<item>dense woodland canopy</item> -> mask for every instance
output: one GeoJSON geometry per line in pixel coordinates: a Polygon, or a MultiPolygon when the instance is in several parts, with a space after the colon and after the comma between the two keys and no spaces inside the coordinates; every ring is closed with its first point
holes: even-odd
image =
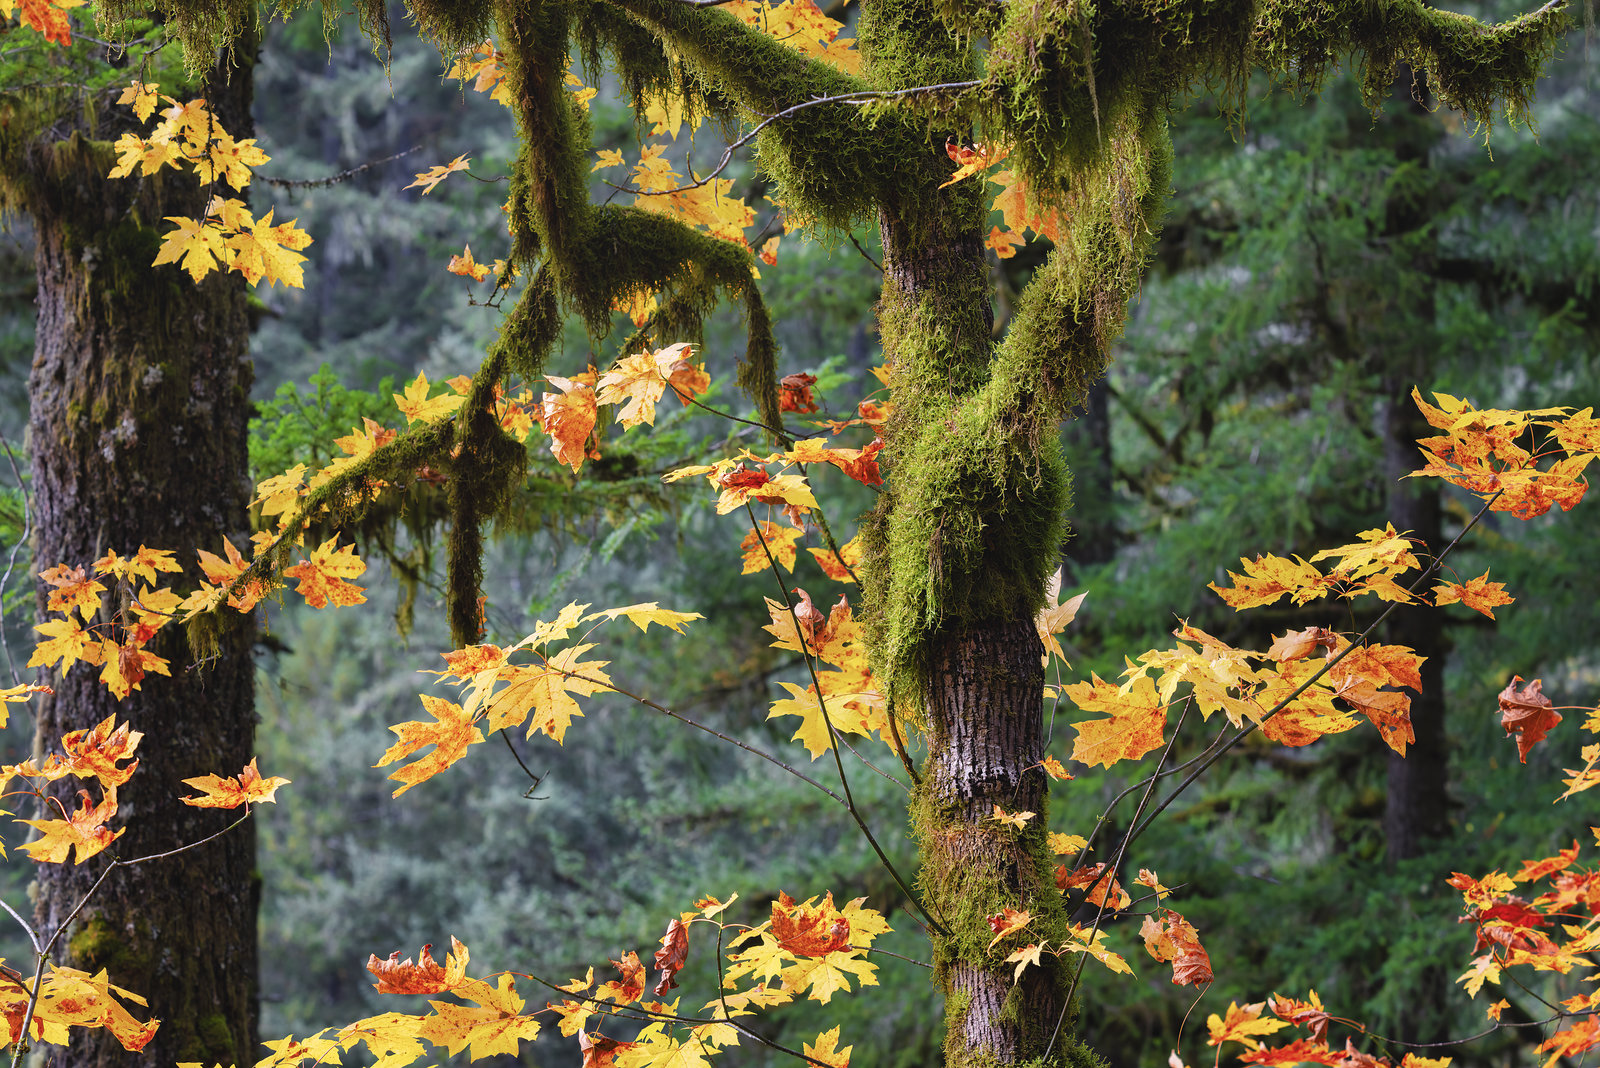
{"type": "MultiPolygon", "coordinates": [[[[1252,74],[1227,52],[1176,68],[1110,64],[1121,16],[1061,6],[1062,25],[998,26],[984,8],[952,5],[937,18],[999,48],[1006,32],[1096,41],[1092,79],[1066,47],[1042,112],[1016,111],[998,92],[973,103],[917,100],[873,139],[924,148],[890,180],[846,159],[818,192],[795,156],[812,136],[846,157],[854,145],[800,114],[724,173],[766,221],[769,194],[824,215],[818,242],[788,233],[754,289],[719,265],[709,275],[745,303],[705,319],[701,349],[717,381],[707,403],[777,422],[734,388],[732,368],[770,319],[777,374],[811,372],[823,415],[848,419],[885,356],[987,389],[991,333],[1004,354],[1076,344],[1073,388],[1095,381],[1126,296],[1134,298],[1102,382],[1031,412],[1019,438],[1048,455],[1057,411],[1073,494],[1048,489],[1019,529],[1026,623],[1050,567],[1065,564],[1062,594],[1090,594],[1064,643],[1074,679],[1114,674],[1183,619],[1239,647],[1312,625],[1359,631],[1373,611],[1275,607],[1237,615],[1203,586],[1255,552],[1308,555],[1390,520],[1440,546],[1479,503],[1460,491],[1398,492],[1396,444],[1424,434],[1404,401],[1413,383],[1509,408],[1593,401],[1600,199],[1577,178],[1594,171],[1600,116],[1581,28],[1543,76],[1529,130],[1496,126],[1489,147],[1439,97],[1479,108],[1530,86],[1535,67],[1488,87],[1430,81],[1372,58],[1352,76],[1298,57],[1299,86],[1252,74]],[[944,191],[946,131],[999,130],[1017,138],[1016,165],[1070,198],[1099,153],[1145,142],[1171,96],[1172,176],[1136,149],[1130,188],[1173,196],[1164,223],[1122,217],[1114,263],[1092,241],[1078,245],[1095,291],[1092,338],[1075,338],[1036,281],[1074,270],[1040,238],[1001,260],[976,243],[992,220],[976,179],[944,191]],[[920,282],[919,203],[957,198],[967,297],[943,311],[897,301],[920,282]],[[968,363],[927,347],[946,323],[981,323],[968,363]],[[1073,117],[1064,133],[1028,125],[1052,106],[1073,117]]],[[[361,554],[387,569],[363,609],[275,608],[255,641],[261,766],[294,785],[260,811],[262,1038],[309,1032],[394,1008],[358,967],[367,954],[460,938],[472,947],[472,975],[526,968],[561,980],[658,939],[665,920],[704,894],[741,893],[742,921],[759,922],[776,893],[863,896],[888,915],[904,898],[846,816],[805,784],[615,696],[561,745],[516,733],[517,761],[491,752],[396,799],[374,762],[416,707],[416,668],[480,635],[448,565],[463,507],[423,491],[355,526],[361,554]]],[[[1493,622],[1460,608],[1392,622],[1383,639],[1428,649],[1433,668],[1408,767],[1398,769],[1370,728],[1294,750],[1251,744],[1201,778],[1129,853],[1129,868],[1155,867],[1204,938],[1218,979],[1178,1034],[1194,993],[1173,987],[1125,920],[1112,931],[1139,978],[1090,974],[1076,1024],[1082,1046],[1118,1065],[1207,1056],[1200,1019],[1240,1002],[1315,988],[1331,1009],[1388,1036],[1427,1040],[1481,1031],[1484,1007],[1455,986],[1473,944],[1446,874],[1511,869],[1586,834],[1580,798],[1549,807],[1560,769],[1582,766],[1578,733],[1555,734],[1520,767],[1492,706],[1511,674],[1544,677],[1563,703],[1595,702],[1592,500],[1531,526],[1491,514],[1453,559],[1460,578],[1489,570],[1518,596],[1493,622]]],[[[587,211],[540,215],[539,181],[602,205],[614,192],[528,139],[533,104],[508,108],[441,76],[438,50],[406,34],[395,10],[392,49],[378,53],[348,24],[327,44],[315,17],[267,25],[253,74],[255,131],[274,159],[261,175],[314,180],[362,166],[339,183],[255,189],[313,235],[303,290],[257,289],[248,312],[256,410],[249,439],[251,484],[302,461],[323,463],[362,416],[397,424],[391,397],[421,369],[435,382],[474,370],[534,318],[554,376],[614,360],[628,321],[600,341],[615,271],[656,271],[646,256],[612,265],[567,232],[587,211]],[[505,175],[510,174],[524,282],[493,300],[442,265],[466,243],[485,261],[505,255],[505,175]],[[401,186],[460,153],[476,162],[424,199],[401,186]],[[591,320],[539,320],[541,283],[591,320]]],[[[807,670],[751,624],[778,588],[769,575],[738,575],[740,521],[712,514],[702,484],[661,485],[662,471],[764,441],[676,403],[655,427],[608,435],[600,458],[575,477],[537,446],[483,561],[487,640],[508,644],[573,599],[601,607],[649,600],[705,615],[685,638],[615,634],[609,670],[660,703],[754,744],[806,758],[766,707],[807,670]]],[[[945,1045],[945,1000],[919,964],[882,956],[877,990],[762,1016],[761,1033],[793,1049],[838,1023],[857,1063],[927,1064],[945,1045]]],[[[841,542],[869,508],[891,527],[907,494],[943,504],[956,438],[918,439],[917,384],[898,383],[902,422],[885,429],[887,491],[816,476],[841,542]]],[[[34,299],[29,210],[8,201],[4,428],[19,461],[34,299]]],[[[912,74],[898,69],[907,28],[885,3],[835,12],[860,39],[873,87],[978,79],[940,44],[912,74]]],[[[929,631],[903,590],[878,586],[874,664],[914,702],[928,689],[929,631]]],[[[586,114],[595,149],[638,150],[629,91],[672,81],[630,52],[619,67],[574,67],[599,89],[586,114]]],[[[929,862],[905,828],[906,795],[888,776],[852,764],[855,801],[900,872],[929,862]]],[[[1082,834],[1138,772],[1074,764],[1037,829],[1082,834]]],[[[644,26],[695,59],[694,15],[639,3],[564,15],[609,48],[644,26]]],[[[763,85],[684,81],[705,112],[760,114],[763,85]]],[[[489,17],[466,6],[417,14],[449,47],[479,40],[489,17]]],[[[32,589],[12,579],[4,619],[14,665],[32,645],[32,589]]],[[[1006,588],[990,578],[938,594],[971,610],[957,632],[1022,610],[979,603],[1006,588]]],[[[1450,1054],[1477,1064],[1533,1055],[1528,1035],[1508,1029],[1450,1054]]],[[[565,71],[563,27],[527,27],[525,63],[565,71]]],[[[878,946],[927,962],[929,940],[904,906],[878,946]]],[[[1077,711],[1065,703],[1044,716],[1049,751],[1066,757],[1077,711]]],[[[889,531],[878,572],[926,583],[892,545],[930,543],[889,531]]],[[[705,125],[691,152],[703,175],[736,130],[705,125]]],[[[553,1025],[522,1057],[541,1064],[579,1055],[553,1025]]],[[[697,278],[660,324],[688,327],[710,296],[697,278]]],[[[681,982],[696,993],[714,988],[709,950],[697,944],[681,982]]],[[[1543,1018],[1543,1006],[1509,988],[1506,1020],[1543,1018]]],[[[19,489],[6,495],[7,550],[24,527],[19,489]]],[[[1111,858],[1132,807],[1104,830],[1095,858],[1111,858]]],[[[802,551],[794,584],[831,589],[802,551]]],[[[958,939],[938,949],[945,978],[962,955],[958,939]]],[[[1026,1034],[1002,1062],[1042,1056],[1026,1034]]],[[[503,21],[559,17],[504,4],[503,21]]],[[[925,772],[939,757],[914,739],[912,755],[925,772]]],[[[201,54],[215,26],[198,25],[187,40],[201,54]]],[[[723,1056],[780,1057],[751,1043],[723,1056]]],[[[14,864],[12,903],[32,873],[14,864]]]]}

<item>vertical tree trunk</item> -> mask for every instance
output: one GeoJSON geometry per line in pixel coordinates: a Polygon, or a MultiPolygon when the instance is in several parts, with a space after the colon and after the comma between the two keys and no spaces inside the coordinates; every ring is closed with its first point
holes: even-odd
{"type": "MultiPolygon", "coordinates": [[[[225,535],[242,547],[248,535],[246,426],[251,378],[246,297],[240,276],[213,274],[197,285],[173,266],[151,268],[160,241],[151,226],[166,216],[203,214],[206,193],[190,174],[111,180],[116,129],[85,123],[63,136],[60,122],[4,163],[34,221],[37,235],[38,327],[30,387],[36,560],[41,568],[60,562],[85,566],[110,550],[127,556],[143,546],[176,550],[187,570],[175,585],[194,587],[196,548],[218,551],[225,535]]],[[[55,951],[59,961],[91,972],[106,968],[113,982],[143,995],[162,1026],[142,1055],[126,1053],[105,1031],[79,1031],[57,1066],[168,1065],[180,1061],[252,1064],[257,1048],[256,921],[258,898],[253,825],[247,824],[180,856],[117,869],[79,914],[55,951]]],[[[222,623],[217,654],[200,666],[180,624],[159,632],[152,650],[171,661],[172,678],[149,676],[141,689],[118,703],[86,664],[51,682],[57,692],[39,703],[35,752],[58,750],[61,735],[114,716],[144,733],[138,771],[118,793],[127,832],[109,852],[127,860],[197,841],[224,828],[236,814],[183,806],[183,779],[208,773],[235,774],[251,759],[253,740],[253,624],[236,614],[222,623]]],[[[106,865],[106,853],[83,865],[40,864],[35,918],[46,937],[68,919],[106,865]]],[[[250,67],[248,57],[223,77],[214,72],[209,97],[225,127],[237,137],[249,136],[250,67]]],[[[113,124],[121,111],[103,99],[80,111],[113,124]]],[[[52,792],[70,807],[77,784],[66,779],[52,792]]]]}

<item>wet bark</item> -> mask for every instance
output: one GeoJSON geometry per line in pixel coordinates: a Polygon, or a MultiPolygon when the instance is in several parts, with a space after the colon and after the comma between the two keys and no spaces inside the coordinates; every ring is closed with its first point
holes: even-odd
{"type": "MultiPolygon", "coordinates": [[[[36,562],[88,565],[110,550],[128,556],[143,546],[176,550],[186,574],[162,577],[179,589],[194,588],[196,549],[220,550],[224,536],[243,547],[248,539],[246,426],[252,370],[247,355],[249,323],[242,279],[216,272],[197,285],[175,266],[150,267],[160,240],[149,226],[166,216],[203,214],[206,193],[190,174],[107,180],[120,109],[103,100],[80,113],[103,117],[99,127],[62,120],[7,162],[37,234],[38,324],[30,384],[36,562]]],[[[89,971],[107,970],[112,982],[145,996],[161,1027],[142,1054],[128,1053],[104,1030],[75,1031],[71,1047],[51,1059],[64,1068],[200,1062],[253,1064],[257,1049],[256,918],[259,894],[253,825],[245,823],[217,840],[177,856],[116,869],[78,914],[55,949],[57,961],[89,971]]],[[[35,754],[58,750],[61,735],[114,716],[144,733],[136,775],[119,790],[119,815],[127,830],[110,851],[82,865],[39,865],[35,919],[45,938],[66,922],[113,855],[126,861],[195,842],[224,828],[237,814],[184,806],[182,779],[208,773],[235,774],[251,759],[254,732],[251,622],[235,615],[223,621],[217,648],[199,664],[180,624],[164,627],[149,647],[171,663],[171,678],[149,675],[138,690],[119,703],[85,663],[45,679],[57,691],[37,704],[35,754]]],[[[207,97],[231,134],[249,137],[250,72],[245,47],[229,79],[213,76],[207,97]]],[[[40,815],[58,819],[57,802],[71,809],[78,782],[57,782],[40,815]]],[[[46,616],[41,586],[37,614],[46,616]]]]}

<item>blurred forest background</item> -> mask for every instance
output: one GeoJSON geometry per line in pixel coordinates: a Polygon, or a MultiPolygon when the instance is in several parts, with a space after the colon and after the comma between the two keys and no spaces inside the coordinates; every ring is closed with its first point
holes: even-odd
{"type": "MultiPolygon", "coordinates": [[[[1078,484],[1062,594],[1090,591],[1066,649],[1077,673],[1112,675],[1184,618],[1238,645],[1313,623],[1357,630],[1363,611],[1267,609],[1240,620],[1205,588],[1246,553],[1310,553],[1389,519],[1442,545],[1468,514],[1456,492],[1412,495],[1395,478],[1411,465],[1411,384],[1505,407],[1594,404],[1600,388],[1600,62],[1579,30],[1539,91],[1536,131],[1497,129],[1490,145],[1400,84],[1375,120],[1349,78],[1312,104],[1265,84],[1231,126],[1201,94],[1176,118],[1175,206],[1110,376],[1065,434],[1078,484]]],[[[519,761],[495,748],[395,801],[376,761],[448,644],[430,556],[431,516],[417,511],[399,536],[357,549],[390,565],[361,610],[272,609],[258,662],[261,767],[295,783],[261,813],[263,1036],[306,1032],[384,1009],[362,968],[367,956],[459,938],[472,948],[474,974],[512,966],[560,982],[625,951],[651,949],[667,918],[703,894],[740,893],[747,920],[779,891],[894,901],[870,852],[843,816],[766,766],[618,698],[555,744],[515,741],[519,761]]],[[[1578,764],[1576,733],[1559,732],[1519,767],[1499,727],[1493,698],[1513,674],[1543,677],[1560,704],[1600,701],[1600,504],[1592,496],[1573,514],[1530,524],[1485,522],[1454,561],[1461,577],[1488,569],[1519,597],[1495,622],[1452,608],[1443,627],[1406,632],[1443,670],[1433,736],[1398,770],[1374,732],[1354,731],[1300,750],[1254,749],[1217,767],[1140,844],[1130,863],[1158,870],[1207,941],[1219,980],[1192,1015],[1186,1057],[1202,1056],[1193,1028],[1229,1002],[1316,989],[1333,1012],[1367,1021],[1377,1034],[1429,1039],[1480,1031],[1483,1012],[1454,986],[1472,944],[1445,876],[1507,866],[1589,837],[1585,802],[1549,804],[1560,769],[1578,764]]],[[[431,46],[406,36],[400,13],[388,63],[350,26],[329,45],[314,17],[268,27],[256,74],[256,118],[271,177],[314,180],[382,160],[333,185],[260,186],[255,198],[313,233],[305,290],[262,289],[256,335],[256,478],[275,474],[369,415],[393,426],[396,382],[471,373],[500,321],[479,287],[443,269],[465,242],[484,263],[503,252],[504,160],[513,150],[507,110],[450,80],[431,46]],[[426,197],[402,189],[416,172],[465,152],[474,164],[426,197]]],[[[612,632],[613,677],[720,730],[782,748],[790,731],[763,721],[774,684],[800,672],[756,627],[772,576],[738,574],[739,521],[714,516],[698,487],[663,487],[659,473],[722,446],[729,426],[676,409],[651,432],[620,433],[579,486],[544,454],[488,569],[490,640],[510,641],[570,599],[605,606],[651,600],[708,617],[684,639],[612,632]]],[[[843,418],[874,383],[877,234],[867,229],[828,247],[788,236],[761,280],[778,325],[784,372],[813,372],[825,412],[843,418]]],[[[878,990],[774,1017],[784,1030],[840,1021],[858,1064],[889,1068],[932,1063],[942,1042],[933,988],[917,964],[884,958],[878,990]]],[[[1097,976],[1085,997],[1086,1038],[1119,1066],[1162,1064],[1193,994],[1173,988],[1125,923],[1113,934],[1139,978],[1097,976]]],[[[13,218],[0,238],[0,427],[22,470],[33,290],[30,237],[13,218]]],[[[1054,829],[1081,832],[1125,783],[1123,774],[1079,769],[1050,812],[1054,829]]],[[[899,865],[912,863],[900,786],[862,770],[852,782],[899,865]]],[[[612,79],[593,71],[596,147],[631,149],[640,134],[612,79]]],[[[32,588],[14,574],[4,596],[7,655],[20,665],[31,646],[32,588]]],[[[998,317],[1044,252],[1033,246],[994,266],[998,317]]],[[[869,491],[841,477],[819,487],[838,527],[870,505],[869,491]]],[[[727,381],[742,330],[730,314],[705,339],[710,371],[727,381]]],[[[615,355],[574,328],[550,372],[567,375],[615,355]]],[[[1505,1031],[1455,1054],[1472,1065],[1528,1062],[1505,1031]]],[[[0,466],[0,534],[9,553],[21,525],[21,488],[0,466]]],[[[736,161],[734,192],[770,215],[760,174],[736,161]]],[[[901,911],[890,950],[925,957],[917,926],[901,911]]],[[[560,1040],[528,1048],[528,1064],[576,1063],[560,1040]]],[[[692,152],[702,171],[725,143],[705,127],[692,152]]],[[[709,980],[707,946],[691,953],[690,989],[709,980]]],[[[27,750],[29,725],[18,716],[6,733],[10,753],[27,750]]],[[[25,864],[7,871],[7,900],[24,894],[25,864]]],[[[1510,1019],[1536,1005],[1512,989],[1510,1019]]],[[[798,585],[822,578],[802,553],[798,585]]]]}

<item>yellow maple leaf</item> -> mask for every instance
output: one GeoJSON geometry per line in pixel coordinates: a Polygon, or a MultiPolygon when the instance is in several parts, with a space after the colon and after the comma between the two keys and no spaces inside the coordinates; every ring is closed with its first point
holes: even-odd
{"type": "Polygon", "coordinates": [[[482,980],[468,980],[451,992],[478,1005],[469,1006],[430,1000],[435,1015],[424,1019],[418,1031],[418,1035],[434,1045],[443,1047],[453,1056],[470,1046],[472,1060],[502,1054],[513,1057],[518,1055],[520,1041],[534,1041],[540,1029],[540,1023],[530,1016],[520,1015],[526,1001],[517,993],[511,976],[503,973],[494,987],[482,980]]]}
{"type": "Polygon", "coordinates": [[[793,572],[797,553],[795,542],[805,534],[803,530],[790,526],[781,526],[766,520],[759,520],[758,527],[752,528],[746,533],[740,544],[742,555],[742,574],[750,574],[766,570],[770,560],[793,572]]]}
{"type": "Polygon", "coordinates": [[[1231,1002],[1224,1018],[1213,1013],[1207,1017],[1208,1045],[1217,1046],[1230,1041],[1239,1042],[1252,1051],[1261,1047],[1256,1037],[1269,1035],[1289,1026],[1288,1021],[1261,1017],[1265,1003],[1239,1005],[1235,1002],[1231,1002]]]}
{"type": "Polygon", "coordinates": [[[413,721],[389,727],[399,738],[384,753],[375,767],[380,768],[404,759],[430,745],[434,747],[431,752],[391,773],[389,778],[403,784],[392,793],[397,797],[407,790],[444,770],[462,758],[470,745],[484,742],[484,736],[473,723],[473,717],[453,702],[429,695],[419,695],[424,707],[434,718],[434,722],[413,721]]]}
{"type": "Polygon", "coordinates": [[[429,399],[430,386],[425,372],[419,371],[417,377],[408,384],[402,394],[393,394],[393,399],[409,425],[416,422],[431,423],[447,417],[457,411],[464,402],[465,398],[455,394],[445,394],[429,399]]]}
{"type": "Polygon", "coordinates": [[[192,162],[201,184],[210,185],[219,177],[237,191],[248,186],[253,175],[253,169],[271,160],[256,144],[255,138],[238,141],[219,127],[215,127],[205,147],[205,154],[192,162]]]}
{"type": "Polygon", "coordinates": [[[415,175],[415,180],[404,188],[422,187],[422,195],[427,195],[441,182],[453,172],[465,171],[471,159],[463,153],[447,164],[437,165],[415,175]]]}
{"type": "Polygon", "coordinates": [[[1072,923],[1067,930],[1069,941],[1061,945],[1061,952],[1085,952],[1102,963],[1113,973],[1133,975],[1133,971],[1122,956],[1109,949],[1104,940],[1107,933],[1102,929],[1090,929],[1072,923]]]}
{"type": "Polygon", "coordinates": [[[28,662],[27,667],[51,666],[60,661],[59,668],[64,675],[80,658],[96,665],[100,663],[98,656],[99,640],[89,631],[85,629],[70,615],[35,625],[34,629],[45,635],[47,640],[39,642],[28,662]],[[95,653],[86,654],[86,649],[94,648],[95,653]]]}
{"type": "Polygon", "coordinates": [[[500,678],[508,684],[485,705],[488,728],[491,732],[528,722],[526,734],[544,733],[558,743],[563,743],[565,732],[573,719],[584,716],[574,697],[609,692],[611,680],[602,669],[610,663],[604,660],[584,661],[579,659],[593,645],[581,644],[563,650],[551,656],[541,665],[508,667],[500,671],[500,678]]]}
{"type": "Polygon", "coordinates": [[[167,217],[166,221],[176,224],[175,228],[163,235],[161,248],[151,265],[156,266],[177,262],[197,282],[231,258],[227,250],[225,230],[210,219],[199,222],[187,217],[167,217]]]}
{"type": "MultiPolygon", "coordinates": [[[[309,245],[312,239],[306,232],[297,228],[295,220],[275,225],[272,221],[275,208],[258,221],[249,221],[226,240],[225,244],[232,254],[228,267],[241,273],[252,286],[264,279],[271,285],[282,283],[287,287],[304,288],[302,263],[308,258],[295,251],[309,245]]],[[[249,218],[245,212],[243,222],[249,218]]]]}
{"type": "Polygon", "coordinates": [[[646,602],[638,604],[603,610],[583,617],[583,622],[605,619],[611,621],[624,616],[642,631],[647,631],[652,622],[682,634],[684,624],[706,617],[699,613],[685,613],[661,608],[657,602],[646,602]]]}
{"type": "Polygon", "coordinates": [[[250,803],[275,802],[275,792],[279,787],[289,784],[290,780],[278,776],[263,779],[257,767],[257,759],[253,758],[238,776],[224,777],[212,774],[182,780],[184,784],[202,792],[200,796],[180,798],[184,804],[196,807],[232,809],[250,803]]]}
{"type": "MultiPolygon", "coordinates": [[[[142,122],[147,121],[153,113],[158,101],[158,83],[143,83],[135,79],[129,86],[125,87],[117,101],[117,105],[131,105],[137,118],[142,122]]],[[[10,0],[6,0],[8,7],[10,0]]]]}
{"type": "Polygon", "coordinates": [[[141,175],[154,174],[164,166],[176,166],[184,159],[178,146],[172,143],[144,139],[131,132],[124,132],[112,146],[118,155],[118,163],[108,174],[108,178],[121,178],[130,176],[137,167],[141,175]]]}
{"type": "Polygon", "coordinates": [[[853,1046],[837,1047],[837,1043],[840,1036],[840,1027],[836,1026],[818,1035],[816,1042],[803,1044],[804,1055],[814,1061],[819,1061],[837,1068],[848,1068],[850,1057],[853,1046]]]}
{"type": "Polygon", "coordinates": [[[92,803],[88,791],[79,789],[80,807],[63,819],[16,820],[40,831],[42,837],[21,847],[33,860],[51,863],[66,863],[69,852],[75,851],[74,863],[80,864],[101,852],[125,832],[125,828],[113,833],[105,824],[117,811],[116,790],[108,786],[102,801],[97,805],[92,803]]]}
{"type": "Polygon", "coordinates": [[[345,580],[364,574],[367,564],[354,555],[354,544],[337,549],[338,535],[334,535],[311,553],[310,558],[283,570],[284,577],[298,579],[296,590],[312,608],[321,609],[332,603],[337,606],[350,606],[365,603],[365,593],[361,588],[345,580]]]}

